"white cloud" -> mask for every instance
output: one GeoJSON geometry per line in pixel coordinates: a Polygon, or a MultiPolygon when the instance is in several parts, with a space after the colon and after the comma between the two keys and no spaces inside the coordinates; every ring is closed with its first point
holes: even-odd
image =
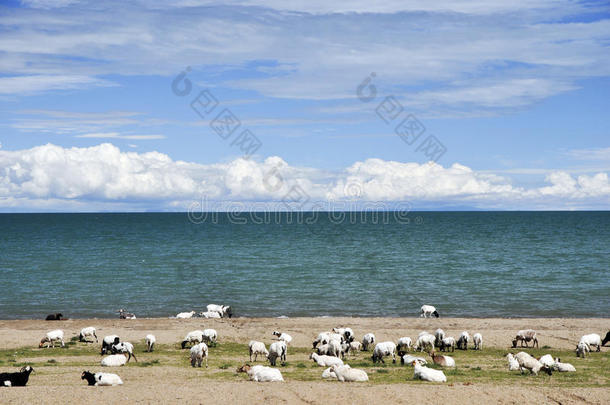
{"type": "Polygon", "coordinates": [[[51,90],[79,89],[88,87],[111,86],[116,85],[109,81],[90,76],[74,75],[24,75],[20,76],[0,77],[0,94],[28,94],[51,90]]]}
{"type": "Polygon", "coordinates": [[[605,148],[601,148],[579,149],[569,150],[566,154],[570,157],[577,160],[582,160],[605,161],[610,163],[610,147],[605,148]]]}
{"type": "Polygon", "coordinates": [[[457,163],[447,167],[432,163],[420,164],[369,159],[355,163],[341,171],[331,172],[313,168],[291,166],[279,157],[270,157],[261,162],[241,159],[219,164],[200,164],[173,160],[167,155],[157,152],[140,153],[123,152],[113,145],[106,144],[85,148],[67,148],[49,144],[18,151],[0,150],[0,209],[83,210],[115,209],[128,210],[153,209],[186,210],[191,203],[202,199],[243,204],[244,210],[266,201],[281,205],[284,200],[296,201],[291,192],[295,186],[305,194],[309,204],[322,201],[329,207],[346,201],[391,203],[409,201],[414,208],[427,208],[438,204],[500,209],[524,209],[608,208],[610,204],[610,184],[607,173],[573,177],[565,172],[553,172],[546,177],[549,186],[529,189],[512,186],[510,179],[487,173],[478,172],[457,163]]]}
{"type": "Polygon", "coordinates": [[[77,134],[76,138],[85,138],[108,139],[121,139],[140,140],[144,140],[165,139],[165,135],[123,135],[119,133],[115,132],[108,132],[106,133],[90,133],[78,135],[77,134]]]}

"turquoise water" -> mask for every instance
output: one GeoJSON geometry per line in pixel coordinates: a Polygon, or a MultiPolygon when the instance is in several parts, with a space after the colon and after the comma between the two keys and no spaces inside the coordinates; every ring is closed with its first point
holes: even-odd
{"type": "Polygon", "coordinates": [[[0,319],[44,317],[47,313],[60,312],[69,317],[114,317],[116,310],[122,306],[142,317],[166,317],[185,310],[204,308],[207,303],[231,303],[237,316],[417,316],[422,303],[435,304],[442,316],[499,317],[596,317],[609,316],[610,212],[414,212],[405,217],[373,218],[373,214],[348,213],[330,218],[321,212],[315,222],[306,224],[287,214],[257,215],[211,215],[202,223],[193,223],[185,213],[123,214],[0,214],[0,270],[1,274],[0,319]]]}

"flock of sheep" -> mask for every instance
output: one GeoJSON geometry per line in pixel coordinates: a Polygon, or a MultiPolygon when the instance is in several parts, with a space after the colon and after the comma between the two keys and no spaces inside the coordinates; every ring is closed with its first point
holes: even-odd
{"type": "MultiPolygon", "coordinates": [[[[361,340],[357,340],[352,329],[346,326],[319,333],[312,343],[312,352],[308,358],[324,369],[322,379],[336,379],[342,382],[361,382],[369,380],[366,371],[350,367],[344,361],[351,352],[372,350],[371,361],[384,363],[384,358],[391,358],[394,364],[398,354],[401,364],[413,366],[414,379],[435,382],[447,382],[443,369],[457,367],[453,357],[437,353],[436,348],[442,352],[466,350],[471,342],[473,350],[483,350],[483,334],[475,333],[471,338],[468,332],[462,332],[457,340],[438,328],[433,335],[425,331],[420,333],[414,343],[410,337],[401,337],[396,341],[377,342],[374,333],[365,333],[361,340]],[[432,362],[442,369],[426,368],[428,361],[416,353],[427,352],[432,362]],[[415,353],[409,354],[412,349],[415,353]]],[[[265,343],[253,340],[248,345],[250,362],[256,362],[259,356],[264,357],[271,366],[243,364],[237,371],[246,373],[251,381],[270,382],[284,381],[281,371],[276,366],[277,361],[286,362],[288,348],[293,338],[285,332],[273,331],[275,341],[270,344],[268,351],[265,343]]],[[[518,370],[523,373],[528,370],[535,375],[542,371],[551,374],[553,370],[564,372],[576,371],[575,367],[547,354],[538,359],[522,351],[516,354],[507,353],[508,371],[518,370]]],[[[190,362],[192,367],[208,366],[209,346],[217,344],[219,334],[213,329],[189,331],[180,344],[183,350],[190,344],[190,362]]],[[[101,355],[107,355],[101,359],[101,366],[110,367],[122,366],[133,358],[137,362],[133,344],[122,340],[116,334],[102,338],[101,355]]],[[[121,378],[117,374],[84,371],[80,377],[90,385],[103,386],[123,385],[121,378]]],[[[583,335],[576,348],[576,355],[584,357],[594,346],[598,352],[610,339],[610,331],[603,341],[598,334],[583,335]]],[[[27,384],[29,375],[33,370],[29,365],[14,373],[0,373],[0,386],[23,386],[27,384]]],[[[512,341],[512,347],[539,347],[537,335],[533,329],[519,330],[512,341]]],[[[224,318],[233,316],[231,307],[211,304],[200,316],[208,318],[224,318]]],[[[55,347],[55,342],[64,347],[64,331],[57,329],[47,333],[40,342],[39,347],[55,347]]],[[[79,341],[86,342],[98,341],[95,327],[86,327],[79,332],[79,341]]],[[[435,308],[425,304],[421,309],[421,317],[440,316],[435,308]]],[[[145,337],[147,352],[153,352],[156,341],[155,336],[150,334],[145,337]]],[[[189,318],[196,316],[195,311],[178,313],[177,318],[189,318]]],[[[135,315],[119,310],[121,319],[135,319],[135,315]]],[[[56,314],[55,320],[61,319],[61,314],[56,314]]]]}

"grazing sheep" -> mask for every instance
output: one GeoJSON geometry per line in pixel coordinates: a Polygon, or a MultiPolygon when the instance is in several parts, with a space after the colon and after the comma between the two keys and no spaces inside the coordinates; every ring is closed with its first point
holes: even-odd
{"type": "Polygon", "coordinates": [[[203,341],[210,345],[210,344],[215,345],[217,341],[218,337],[217,331],[214,329],[204,329],[202,332],[203,341]]]}
{"type": "Polygon", "coordinates": [[[435,307],[430,305],[423,305],[422,304],[420,317],[424,317],[425,318],[429,316],[430,317],[435,316],[437,319],[440,316],[435,307]]]}
{"type": "Polygon", "coordinates": [[[412,345],[412,341],[410,337],[402,337],[398,339],[396,346],[397,346],[397,350],[401,351],[404,347],[408,351],[410,350],[412,345]]]}
{"type": "Polygon", "coordinates": [[[425,365],[427,364],[427,360],[421,357],[417,357],[409,354],[403,354],[403,352],[400,352],[399,355],[401,358],[401,364],[404,365],[412,365],[413,361],[417,360],[421,365],[425,365]]]}
{"type": "Polygon", "coordinates": [[[137,357],[135,356],[134,349],[133,345],[129,342],[119,342],[117,337],[117,341],[112,345],[111,350],[113,354],[121,353],[124,354],[126,353],[128,355],[128,359],[127,362],[129,362],[132,356],[133,356],[136,362],[137,362],[137,357]]]}
{"type": "Polygon", "coordinates": [[[430,350],[434,348],[435,336],[426,332],[425,333],[421,333],[413,346],[414,350],[425,351],[423,350],[428,349],[430,350]]]}
{"type": "Polygon", "coordinates": [[[280,370],[273,368],[260,365],[251,366],[247,364],[245,364],[236,370],[238,372],[243,372],[247,373],[251,381],[260,382],[283,382],[284,380],[280,370]]]}
{"type": "Polygon", "coordinates": [[[200,312],[199,315],[200,317],[207,318],[215,318],[219,319],[221,318],[221,314],[219,312],[213,311],[207,311],[205,312],[200,312]]]}
{"type": "Polygon", "coordinates": [[[215,312],[219,313],[222,318],[226,317],[230,318],[233,316],[233,312],[231,306],[219,305],[214,304],[211,304],[207,305],[207,311],[210,312],[215,312]]]}
{"type": "Polygon", "coordinates": [[[58,320],[62,320],[63,316],[63,314],[59,313],[55,313],[57,314],[50,314],[46,316],[45,320],[47,321],[58,320]]]}
{"type": "Polygon", "coordinates": [[[177,314],[176,317],[176,318],[181,319],[188,319],[192,318],[195,314],[197,312],[193,311],[189,311],[191,312],[182,312],[177,314]]]}
{"type": "Polygon", "coordinates": [[[200,343],[204,341],[204,332],[200,330],[195,330],[190,332],[189,332],[181,343],[181,349],[185,349],[187,343],[195,344],[200,343]]]}
{"type": "Polygon", "coordinates": [[[190,358],[191,366],[193,367],[198,366],[196,367],[200,367],[204,358],[205,360],[206,369],[208,366],[208,347],[205,343],[201,342],[191,347],[190,352],[190,358]]]}
{"type": "Polygon", "coordinates": [[[341,351],[340,349],[340,352],[341,358],[345,358],[346,355],[348,355],[351,348],[351,343],[355,343],[353,342],[349,343],[346,341],[340,344],[341,351]]]}
{"type": "Polygon", "coordinates": [[[396,346],[392,341],[382,342],[377,344],[374,349],[372,357],[373,363],[380,361],[383,363],[385,363],[383,359],[384,356],[392,356],[393,361],[391,362],[396,363],[396,346]]]}
{"type": "Polygon", "coordinates": [[[151,352],[154,350],[154,346],[156,342],[156,337],[153,335],[151,334],[147,334],[145,339],[146,339],[147,352],[151,352]]]}
{"type": "Polygon", "coordinates": [[[110,373],[96,373],[94,374],[88,371],[82,371],[81,379],[87,380],[89,386],[113,386],[122,385],[123,383],[121,379],[118,375],[110,373]]]}
{"type": "Polygon", "coordinates": [[[252,340],[252,341],[249,342],[249,350],[250,362],[252,362],[252,357],[253,353],[255,356],[255,360],[256,362],[258,354],[266,356],[264,357],[268,357],[269,353],[266,348],[264,343],[262,342],[252,340]]]}
{"type": "Polygon", "coordinates": [[[435,382],[445,382],[447,381],[446,377],[442,371],[433,369],[423,366],[416,360],[412,362],[414,369],[414,379],[418,379],[426,381],[435,382]]]}
{"type": "Polygon", "coordinates": [[[476,333],[473,335],[474,349],[475,350],[481,350],[482,348],[483,342],[483,338],[481,334],[480,333],[476,333]]]}
{"type": "Polygon", "coordinates": [[[355,355],[356,352],[361,350],[362,346],[362,345],[360,342],[354,341],[350,343],[350,351],[355,355]]]}
{"type": "Polygon", "coordinates": [[[454,338],[452,337],[445,337],[441,342],[440,350],[442,351],[446,351],[450,348],[453,353],[455,350],[456,342],[454,338]]]}
{"type": "Polygon", "coordinates": [[[435,332],[435,341],[434,346],[436,347],[440,347],[442,343],[442,341],[445,337],[445,332],[440,328],[438,328],[435,332]]]}
{"type": "Polygon", "coordinates": [[[538,375],[538,372],[541,370],[545,371],[548,375],[552,375],[552,370],[530,355],[525,352],[520,352],[515,355],[516,360],[518,361],[521,372],[523,373],[526,369],[530,371],[531,374],[538,375]]]}
{"type": "Polygon", "coordinates": [[[118,366],[122,366],[126,364],[127,362],[127,358],[122,354],[115,354],[104,357],[101,361],[101,366],[113,367],[118,366]]]}
{"type": "Polygon", "coordinates": [[[455,367],[455,361],[452,357],[441,355],[437,355],[434,350],[433,350],[429,352],[429,353],[432,358],[434,363],[442,367],[455,367]]]}
{"type": "Polygon", "coordinates": [[[270,345],[269,352],[267,358],[272,366],[276,366],[276,362],[277,358],[284,362],[286,361],[287,347],[286,343],[282,341],[276,341],[270,345]]]}
{"type": "MultiPolygon", "coordinates": [[[[335,379],[338,377],[337,376],[333,370],[332,366],[324,370],[322,374],[322,378],[325,379],[333,378],[335,379]]],[[[338,365],[339,368],[350,368],[350,366],[346,364],[342,365],[338,365]]]]}
{"type": "Polygon", "coordinates": [[[289,334],[277,331],[274,331],[272,335],[277,336],[278,340],[286,342],[287,345],[291,343],[292,339],[292,338],[289,334]]]}
{"type": "Polygon", "coordinates": [[[507,359],[509,364],[509,371],[513,371],[520,370],[520,367],[519,363],[515,357],[512,353],[508,353],[506,356],[507,359]]]}
{"type": "Polygon", "coordinates": [[[126,310],[125,309],[121,309],[116,312],[119,313],[119,318],[122,319],[136,319],[136,315],[132,313],[126,312],[126,310]]]}
{"type": "Polygon", "coordinates": [[[583,342],[586,343],[591,349],[591,346],[596,346],[596,352],[600,352],[602,344],[602,341],[600,335],[594,333],[592,334],[585,335],[581,337],[579,342],[583,342]]]}
{"type": "Polygon", "coordinates": [[[338,340],[332,339],[327,342],[329,343],[319,346],[317,349],[318,354],[323,355],[327,355],[331,356],[340,357],[341,355],[341,344],[338,340]]]}
{"type": "Polygon", "coordinates": [[[342,367],[338,365],[332,365],[332,370],[336,376],[338,381],[343,382],[364,382],[369,380],[367,373],[363,370],[351,368],[342,367]]]}
{"type": "Polygon", "coordinates": [[[458,339],[457,344],[457,349],[462,350],[467,350],[468,348],[468,343],[470,339],[470,337],[467,331],[463,331],[458,339]]]}
{"type": "Polygon", "coordinates": [[[98,342],[98,338],[96,334],[96,329],[93,327],[86,327],[81,329],[79,336],[79,341],[84,342],[89,342],[88,338],[95,338],[95,341],[98,342]]]}
{"type": "Polygon", "coordinates": [[[354,334],[352,329],[348,327],[344,328],[333,328],[333,332],[334,332],[341,335],[348,343],[351,343],[354,339],[354,334]]]}
{"type": "Polygon", "coordinates": [[[320,366],[325,367],[329,367],[335,365],[341,365],[345,364],[343,362],[340,358],[332,356],[323,355],[319,355],[315,352],[310,354],[309,358],[313,360],[320,366]]]}
{"type": "Polygon", "coordinates": [[[370,345],[376,344],[375,343],[375,335],[372,333],[368,333],[364,335],[362,341],[362,351],[368,351],[369,344],[370,345]]]}
{"type": "Polygon", "coordinates": [[[103,355],[112,350],[112,345],[121,341],[118,335],[108,335],[103,338],[100,355],[103,355]]]}
{"type": "Polygon", "coordinates": [[[512,348],[516,348],[518,342],[521,342],[521,347],[524,347],[523,345],[525,342],[525,347],[527,347],[529,342],[532,341],[532,347],[539,347],[538,342],[537,335],[535,331],[531,329],[525,330],[519,330],[516,335],[512,342],[512,348]]]}
{"type": "Polygon", "coordinates": [[[8,372],[0,373],[0,387],[5,387],[26,386],[27,382],[28,382],[30,373],[35,370],[30,366],[28,365],[21,368],[19,372],[15,372],[9,373],[8,372]]]}
{"type": "Polygon", "coordinates": [[[590,352],[591,350],[589,346],[586,342],[581,342],[583,341],[579,342],[576,348],[576,353],[577,357],[581,357],[585,358],[586,357],[586,353],[590,352]]]}
{"type": "Polygon", "coordinates": [[[610,342],[610,330],[606,335],[602,342],[602,346],[605,346],[606,344],[606,343],[610,342]]]}
{"type": "Polygon", "coordinates": [[[562,363],[560,359],[561,358],[555,358],[555,368],[560,372],[575,372],[576,370],[574,366],[572,364],[568,363],[562,363]]]}
{"type": "Polygon", "coordinates": [[[327,344],[330,339],[330,332],[321,332],[314,340],[312,345],[314,349],[319,345],[322,345],[327,344]]]}
{"type": "Polygon", "coordinates": [[[61,347],[65,347],[64,340],[64,334],[63,330],[55,330],[48,332],[44,338],[40,340],[39,348],[42,348],[45,343],[47,344],[46,348],[50,347],[54,347],[55,340],[56,341],[60,341],[61,345],[61,347]]]}
{"type": "Polygon", "coordinates": [[[549,354],[547,354],[542,356],[537,360],[545,366],[552,369],[553,368],[555,367],[555,361],[553,357],[549,354]]]}

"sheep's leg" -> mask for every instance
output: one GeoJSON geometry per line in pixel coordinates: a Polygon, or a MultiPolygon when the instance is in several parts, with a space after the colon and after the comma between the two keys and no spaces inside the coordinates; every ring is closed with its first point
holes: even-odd
{"type": "Polygon", "coordinates": [[[62,348],[65,347],[64,341],[65,340],[61,339],[61,346],[62,348]]]}
{"type": "Polygon", "coordinates": [[[138,362],[137,358],[134,352],[133,354],[132,354],[136,362],[138,362]]]}
{"type": "Polygon", "coordinates": [[[206,354],[205,359],[205,367],[208,368],[208,358],[206,354]]]}
{"type": "Polygon", "coordinates": [[[129,362],[131,358],[131,353],[129,352],[127,352],[128,356],[128,358],[127,362],[129,362]]]}

